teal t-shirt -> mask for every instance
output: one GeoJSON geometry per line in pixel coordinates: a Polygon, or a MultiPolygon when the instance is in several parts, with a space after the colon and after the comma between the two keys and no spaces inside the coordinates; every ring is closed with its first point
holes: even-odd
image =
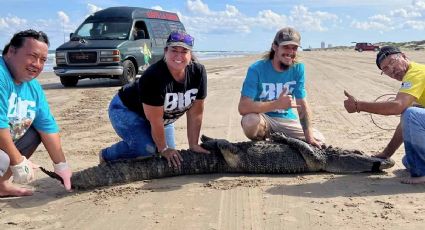
{"type": "MultiPolygon", "coordinates": [[[[274,69],[270,60],[259,60],[249,67],[241,92],[242,96],[248,97],[255,101],[269,101],[276,100],[285,88],[288,90],[287,92],[297,99],[302,99],[306,97],[305,83],[305,73],[304,64],[300,63],[296,63],[287,70],[282,72],[279,72],[274,69]]],[[[277,110],[265,113],[269,116],[288,119],[296,119],[296,115],[294,113],[292,108],[285,110],[277,110]]]]}
{"type": "Polygon", "coordinates": [[[18,85],[14,81],[2,57],[0,57],[0,128],[9,128],[13,140],[15,141],[22,137],[31,125],[33,125],[35,129],[47,133],[57,133],[59,129],[53,116],[50,111],[45,95],[39,82],[35,79],[28,82],[24,82],[18,85]]]}

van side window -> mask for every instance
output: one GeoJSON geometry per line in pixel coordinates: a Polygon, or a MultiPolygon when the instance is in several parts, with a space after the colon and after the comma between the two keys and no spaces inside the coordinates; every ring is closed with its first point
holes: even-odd
{"type": "Polygon", "coordinates": [[[168,22],[161,21],[157,20],[154,20],[149,22],[151,26],[152,30],[152,37],[155,38],[154,40],[157,46],[165,46],[167,39],[172,30],[173,31],[179,30],[183,31],[185,30],[181,23],[176,23],[168,21],[168,22]]]}
{"type": "Polygon", "coordinates": [[[112,21],[100,22],[84,22],[76,32],[75,35],[79,37],[83,37],[87,39],[106,40],[116,39],[120,40],[124,40],[128,38],[128,32],[132,25],[128,22],[116,21],[112,21]]]}
{"type": "Polygon", "coordinates": [[[144,21],[138,21],[134,23],[133,30],[132,29],[133,38],[134,40],[143,39],[149,39],[149,36],[146,25],[144,21]]]}

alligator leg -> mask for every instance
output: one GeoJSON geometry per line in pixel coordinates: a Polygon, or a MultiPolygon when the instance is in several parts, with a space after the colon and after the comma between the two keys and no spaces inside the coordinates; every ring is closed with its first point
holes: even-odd
{"type": "Polygon", "coordinates": [[[289,137],[282,133],[275,133],[271,134],[271,140],[272,140],[279,143],[284,143],[299,151],[309,168],[313,170],[323,170],[326,163],[326,158],[324,154],[318,149],[313,147],[307,143],[301,140],[295,138],[289,137]]]}
{"type": "Polygon", "coordinates": [[[235,145],[226,140],[216,140],[217,144],[217,146],[219,149],[228,165],[232,168],[237,168],[241,165],[240,162],[240,157],[239,152],[240,152],[239,148],[235,145]]]}

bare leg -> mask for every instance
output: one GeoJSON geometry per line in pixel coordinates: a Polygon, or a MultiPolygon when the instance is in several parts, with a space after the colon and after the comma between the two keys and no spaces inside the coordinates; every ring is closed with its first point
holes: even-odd
{"type": "Polygon", "coordinates": [[[408,184],[420,184],[425,183],[425,176],[420,176],[422,177],[411,177],[403,178],[401,181],[401,183],[408,184]]]}
{"type": "Polygon", "coordinates": [[[4,176],[0,178],[0,197],[12,197],[29,196],[33,195],[33,190],[25,188],[21,188],[13,185],[8,179],[11,177],[11,173],[9,169],[8,171],[4,176]]]}
{"type": "Polygon", "coordinates": [[[260,114],[256,114],[252,113],[253,114],[248,114],[242,117],[241,124],[243,130],[245,134],[249,139],[254,140],[264,140],[266,136],[266,124],[264,119],[262,118],[260,114]]]}

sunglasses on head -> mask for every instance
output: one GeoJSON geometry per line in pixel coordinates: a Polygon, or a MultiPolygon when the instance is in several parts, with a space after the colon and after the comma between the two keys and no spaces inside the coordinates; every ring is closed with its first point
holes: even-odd
{"type": "Polygon", "coordinates": [[[167,41],[167,43],[170,42],[182,42],[186,44],[187,45],[192,47],[194,44],[194,38],[191,36],[187,34],[179,32],[172,32],[169,37],[167,41]]]}
{"type": "Polygon", "coordinates": [[[386,52],[382,54],[381,54],[378,60],[378,63],[380,63],[387,57],[395,53],[391,52],[386,52]]]}

